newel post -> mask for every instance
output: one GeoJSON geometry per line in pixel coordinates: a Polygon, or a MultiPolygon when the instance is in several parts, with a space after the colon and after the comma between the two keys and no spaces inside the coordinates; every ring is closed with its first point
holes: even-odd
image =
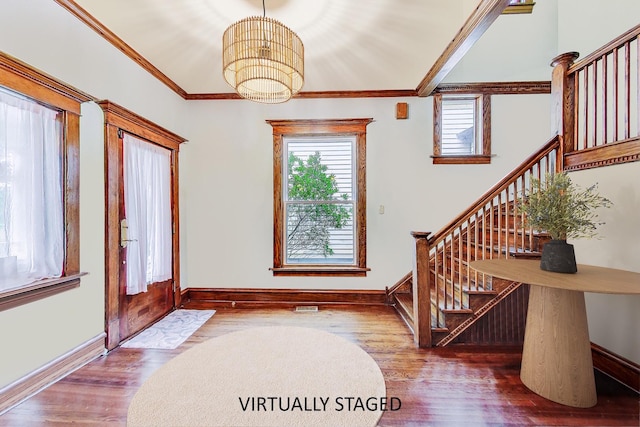
{"type": "Polygon", "coordinates": [[[556,169],[558,172],[562,170],[564,163],[564,154],[574,151],[575,95],[575,79],[567,73],[569,68],[579,56],[579,52],[569,52],[560,55],[554,58],[551,63],[553,68],[551,86],[552,108],[551,115],[552,133],[560,136],[561,144],[556,162],[556,169]]]}
{"type": "Polygon", "coordinates": [[[413,263],[412,291],[413,293],[413,316],[414,338],[415,343],[420,347],[432,347],[431,332],[431,305],[430,288],[429,257],[430,248],[428,238],[431,232],[410,232],[415,239],[413,263]]]}

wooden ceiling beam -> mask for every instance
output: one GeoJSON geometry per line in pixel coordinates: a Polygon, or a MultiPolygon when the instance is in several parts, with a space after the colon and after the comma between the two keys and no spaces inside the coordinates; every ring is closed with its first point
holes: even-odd
{"type": "Polygon", "coordinates": [[[511,0],[482,0],[447,47],[417,87],[416,90],[419,96],[425,97],[431,95],[438,85],[464,56],[482,35],[498,17],[508,5],[511,0]]]}

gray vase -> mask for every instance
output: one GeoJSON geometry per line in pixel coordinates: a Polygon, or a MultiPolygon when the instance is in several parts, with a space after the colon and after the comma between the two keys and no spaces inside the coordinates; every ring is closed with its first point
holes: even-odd
{"type": "Polygon", "coordinates": [[[541,269],[546,271],[564,273],[577,273],[577,268],[575,254],[573,245],[566,242],[566,240],[551,240],[544,244],[542,251],[540,266],[541,269]]]}

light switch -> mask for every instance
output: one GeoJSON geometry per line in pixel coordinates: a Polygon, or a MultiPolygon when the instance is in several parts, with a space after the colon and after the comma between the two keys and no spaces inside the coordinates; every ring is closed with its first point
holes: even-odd
{"type": "Polygon", "coordinates": [[[384,205],[380,205],[379,208],[379,214],[384,214],[385,209],[384,205]]]}

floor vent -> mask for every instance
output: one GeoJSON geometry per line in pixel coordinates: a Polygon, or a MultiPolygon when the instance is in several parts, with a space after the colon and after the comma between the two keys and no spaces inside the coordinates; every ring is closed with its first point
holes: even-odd
{"type": "Polygon", "coordinates": [[[317,312],[318,310],[318,306],[296,306],[295,311],[298,312],[317,312]]]}

